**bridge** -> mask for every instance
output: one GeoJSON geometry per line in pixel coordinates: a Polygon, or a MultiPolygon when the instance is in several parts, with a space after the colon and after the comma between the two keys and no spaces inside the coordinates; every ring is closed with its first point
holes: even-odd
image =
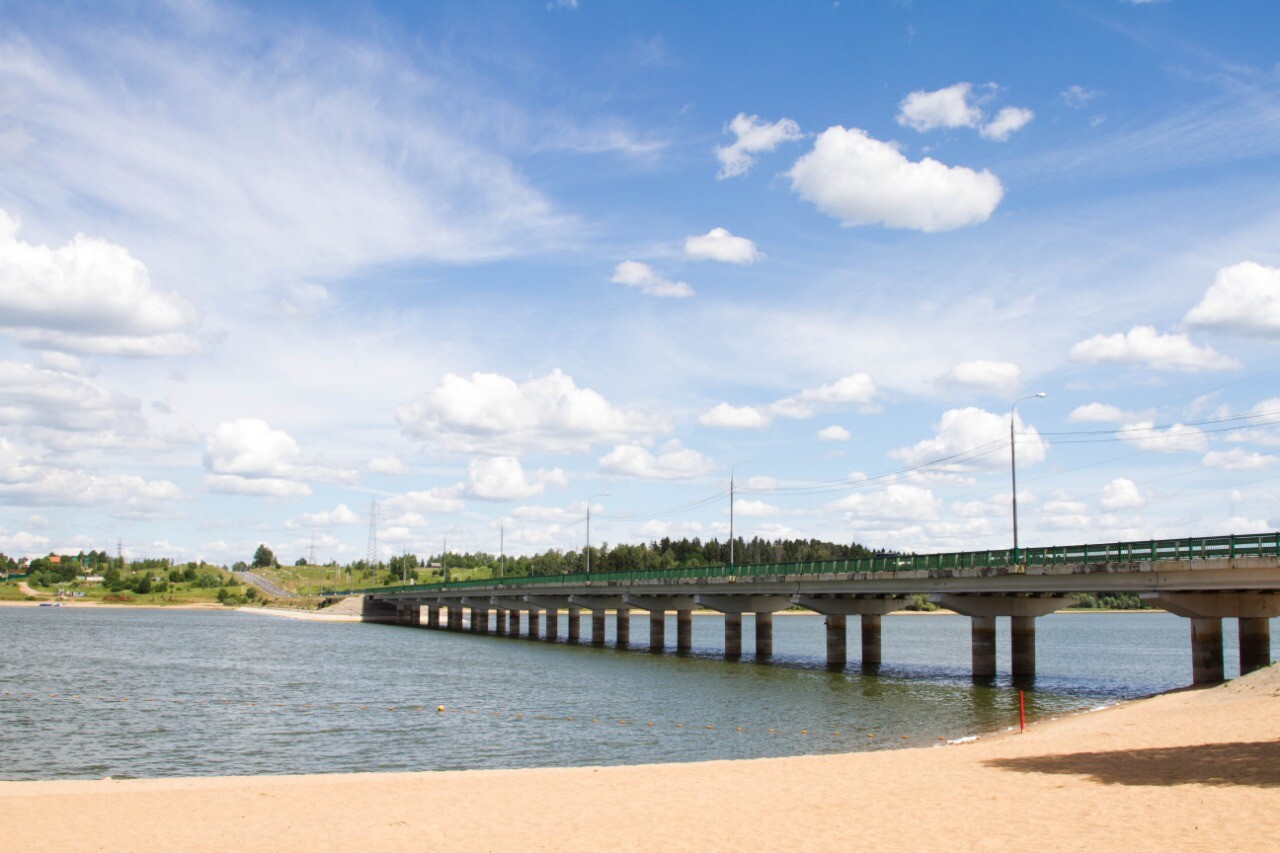
{"type": "Polygon", "coordinates": [[[1280,533],[921,555],[887,555],[856,559],[745,565],[724,565],[644,571],[492,578],[362,589],[364,619],[462,632],[467,609],[470,632],[517,637],[537,638],[558,641],[561,613],[567,617],[567,643],[582,643],[581,616],[590,613],[591,645],[605,645],[607,615],[615,619],[614,643],[622,649],[630,644],[631,611],[645,611],[649,617],[649,650],[665,652],[666,613],[676,613],[676,653],[691,651],[692,610],[711,610],[724,615],[724,658],[734,661],[742,656],[743,614],[752,614],[755,660],[766,661],[772,656],[772,614],[796,606],[826,616],[826,662],[834,669],[847,665],[847,619],[855,615],[860,621],[861,667],[873,673],[881,664],[882,615],[904,608],[918,594],[971,620],[972,676],[980,680],[996,676],[997,617],[1009,617],[1012,677],[1018,681],[1035,677],[1036,619],[1073,604],[1073,593],[1137,592],[1145,601],[1189,620],[1193,684],[1224,680],[1222,619],[1237,618],[1241,674],[1270,665],[1270,619],[1280,614],[1280,533]]]}

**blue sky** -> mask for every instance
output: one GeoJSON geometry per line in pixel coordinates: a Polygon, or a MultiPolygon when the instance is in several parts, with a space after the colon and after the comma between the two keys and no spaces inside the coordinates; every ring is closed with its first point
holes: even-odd
{"type": "Polygon", "coordinates": [[[151,4],[0,3],[0,551],[18,555],[87,548],[232,563],[266,541],[282,559],[364,557],[370,504],[378,501],[380,555],[462,549],[519,552],[582,547],[591,499],[593,543],[728,534],[728,477],[736,464],[737,534],[812,537],[922,551],[1009,547],[1008,417],[1014,399],[1047,392],[1018,406],[1020,538],[1026,546],[1262,531],[1280,527],[1280,245],[1280,64],[1269,3],[1122,2],[994,3],[290,3],[253,5],[174,0],[151,4]]]}

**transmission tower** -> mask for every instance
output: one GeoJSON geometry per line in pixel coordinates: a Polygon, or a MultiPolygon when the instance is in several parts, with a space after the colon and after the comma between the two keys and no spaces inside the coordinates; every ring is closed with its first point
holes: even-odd
{"type": "Polygon", "coordinates": [[[315,538],[314,534],[311,536],[309,553],[308,564],[314,566],[316,563],[315,538]]]}
{"type": "Polygon", "coordinates": [[[369,524],[368,541],[367,562],[369,569],[373,570],[377,566],[378,560],[377,521],[377,504],[375,499],[371,500],[371,507],[369,513],[369,524]]]}

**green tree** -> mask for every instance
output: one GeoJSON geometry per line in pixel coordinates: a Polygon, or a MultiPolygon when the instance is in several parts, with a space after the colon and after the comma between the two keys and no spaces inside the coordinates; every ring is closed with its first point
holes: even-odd
{"type": "Polygon", "coordinates": [[[276,562],[273,552],[264,544],[260,544],[254,554],[252,565],[255,568],[261,568],[274,566],[276,562]]]}

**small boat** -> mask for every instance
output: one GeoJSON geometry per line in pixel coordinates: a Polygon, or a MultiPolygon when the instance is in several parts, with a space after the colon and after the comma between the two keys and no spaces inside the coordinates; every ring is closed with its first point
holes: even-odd
{"type": "Polygon", "coordinates": [[[40,602],[39,605],[41,607],[60,607],[62,603],[58,602],[40,602]]]}

